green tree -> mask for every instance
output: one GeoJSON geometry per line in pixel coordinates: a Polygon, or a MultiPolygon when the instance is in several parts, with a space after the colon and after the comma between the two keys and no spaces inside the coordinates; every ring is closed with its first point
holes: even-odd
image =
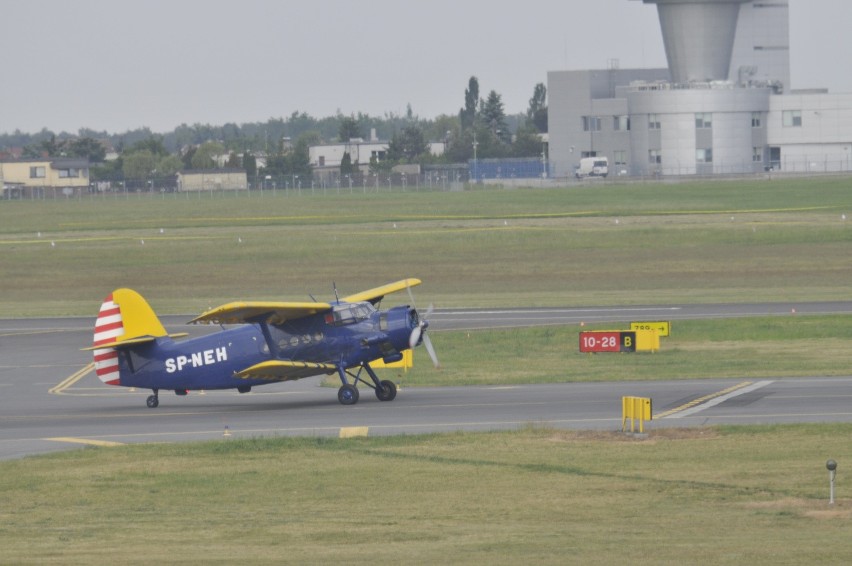
{"type": "Polygon", "coordinates": [[[216,163],[215,158],[224,152],[224,146],[218,142],[204,142],[195,152],[191,159],[191,165],[193,169],[212,169],[216,168],[216,163]]]}
{"type": "Polygon", "coordinates": [[[362,138],[361,126],[358,120],[351,116],[349,117],[345,117],[341,120],[338,133],[339,141],[344,143],[355,138],[362,138]]]}
{"type": "Polygon", "coordinates": [[[432,141],[443,141],[448,142],[461,133],[460,121],[458,116],[450,115],[439,115],[433,120],[419,123],[424,132],[426,139],[432,141]]]}
{"type": "Polygon", "coordinates": [[[152,154],[158,156],[164,156],[169,154],[169,152],[165,147],[163,137],[151,135],[150,137],[136,142],[132,145],[129,151],[136,151],[147,150],[152,154]]]}
{"type": "Polygon", "coordinates": [[[245,152],[243,155],[243,166],[249,179],[253,179],[257,174],[257,162],[255,156],[249,152],[245,152]]]}
{"type": "Polygon", "coordinates": [[[547,132],[548,110],[546,100],[547,89],[543,83],[539,83],[535,85],[533,96],[529,102],[529,107],[527,111],[527,123],[534,125],[538,132],[547,132]]]}
{"type": "Polygon", "coordinates": [[[410,163],[415,161],[420,156],[429,152],[429,146],[424,137],[422,130],[416,125],[412,124],[404,128],[401,133],[395,134],[390,141],[387,154],[389,160],[397,162],[403,162],[410,163]]]}
{"type": "Polygon", "coordinates": [[[175,174],[183,168],[183,162],[179,157],[173,154],[161,157],[157,164],[156,169],[158,176],[170,176],[175,174]]]}
{"type": "Polygon", "coordinates": [[[157,168],[160,159],[147,149],[142,149],[135,151],[129,152],[124,155],[122,169],[125,179],[141,180],[150,177],[157,168]]]}
{"type": "Polygon", "coordinates": [[[68,155],[76,157],[86,158],[93,163],[99,163],[104,161],[106,156],[106,150],[102,144],[93,138],[87,137],[71,140],[68,144],[68,155]]]}
{"type": "Polygon", "coordinates": [[[465,131],[461,131],[458,135],[451,136],[445,151],[446,160],[452,163],[463,163],[473,158],[474,154],[474,130],[471,128],[465,131]]]}
{"type": "Polygon", "coordinates": [[[492,90],[483,104],[481,109],[480,116],[482,122],[492,135],[502,142],[507,143],[511,141],[511,133],[506,122],[506,117],[503,103],[501,97],[496,91],[492,90]]]}
{"type": "Polygon", "coordinates": [[[291,174],[298,175],[304,179],[308,179],[312,176],[312,171],[310,163],[309,146],[321,144],[321,139],[319,133],[315,131],[309,131],[301,134],[297,139],[289,156],[290,170],[291,174]]]}
{"type": "Polygon", "coordinates": [[[479,84],[476,76],[470,76],[468,87],[465,91],[465,106],[459,111],[459,117],[462,131],[472,128],[476,119],[479,102],[479,84]]]}
{"type": "Polygon", "coordinates": [[[340,169],[340,175],[343,176],[350,175],[355,172],[356,168],[353,164],[350,153],[345,151],[341,160],[340,169]]]}
{"type": "Polygon", "coordinates": [[[33,158],[37,159],[47,157],[57,157],[61,155],[62,151],[62,144],[57,141],[56,137],[53,133],[49,133],[45,130],[41,130],[43,134],[47,133],[48,137],[37,143],[30,144],[24,147],[22,154],[25,158],[33,158]]]}
{"type": "Polygon", "coordinates": [[[541,157],[541,154],[544,149],[542,138],[537,129],[534,125],[529,122],[517,130],[514,142],[512,145],[512,155],[515,157],[541,157]]]}

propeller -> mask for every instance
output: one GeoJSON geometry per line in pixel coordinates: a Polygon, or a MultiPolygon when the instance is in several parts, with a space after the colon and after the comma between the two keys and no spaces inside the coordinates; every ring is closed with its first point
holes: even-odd
{"type": "MultiPolygon", "coordinates": [[[[435,368],[440,368],[440,364],[433,346],[429,337],[425,332],[429,325],[428,319],[433,310],[433,305],[430,304],[425,314],[419,318],[418,325],[412,331],[409,340],[409,345],[412,350],[422,341],[435,368]]],[[[417,312],[416,303],[411,288],[407,285],[407,290],[413,307],[417,312]]]]}

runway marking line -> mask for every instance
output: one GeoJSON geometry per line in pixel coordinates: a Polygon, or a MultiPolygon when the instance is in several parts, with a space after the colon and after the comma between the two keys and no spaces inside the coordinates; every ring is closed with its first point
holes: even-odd
{"type": "Polygon", "coordinates": [[[686,416],[721,403],[733,397],[756,390],[772,383],[772,381],[767,380],[755,383],[747,381],[738,384],[728,388],[702,397],[670,410],[654,416],[655,419],[668,418],[678,418],[686,416]]]}
{"type": "Polygon", "coordinates": [[[100,440],[69,437],[57,437],[53,438],[45,438],[44,440],[59,442],[73,443],[103,447],[110,447],[123,446],[124,444],[119,442],[100,440]]]}
{"type": "Polygon", "coordinates": [[[70,376],[49,390],[49,393],[58,395],[62,395],[66,389],[79,381],[94,369],[94,362],[90,362],[80,370],[70,376]]]}
{"type": "Polygon", "coordinates": [[[654,419],[659,419],[668,417],[672,415],[686,410],[726,394],[739,390],[752,384],[752,382],[746,381],[725,389],[699,398],[682,405],[659,414],[654,415],[654,419]]]}

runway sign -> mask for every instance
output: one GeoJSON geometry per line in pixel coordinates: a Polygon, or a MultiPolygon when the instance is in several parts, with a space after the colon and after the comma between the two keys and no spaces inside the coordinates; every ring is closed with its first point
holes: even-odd
{"type": "Polygon", "coordinates": [[[670,336],[670,331],[671,323],[667,321],[657,321],[655,322],[631,322],[630,329],[634,331],[639,330],[656,330],[659,337],[666,337],[670,336]]]}
{"type": "Polygon", "coordinates": [[[581,354],[582,353],[615,352],[636,352],[636,333],[632,331],[585,331],[580,333],[579,344],[581,354]]]}

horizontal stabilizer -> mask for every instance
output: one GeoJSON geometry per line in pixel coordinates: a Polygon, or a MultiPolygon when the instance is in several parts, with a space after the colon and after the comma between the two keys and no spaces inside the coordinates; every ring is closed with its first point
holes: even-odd
{"type": "Polygon", "coordinates": [[[253,378],[262,379],[267,379],[273,381],[281,381],[294,380],[306,377],[322,374],[330,374],[338,370],[334,364],[293,361],[286,361],[272,360],[263,362],[247,368],[235,374],[235,376],[245,379],[253,378]]]}
{"type": "Polygon", "coordinates": [[[233,302],[218,307],[202,314],[189,322],[191,324],[201,323],[224,324],[238,324],[264,321],[274,324],[282,324],[288,320],[303,318],[321,312],[329,310],[333,307],[329,303],[309,302],[233,302]]]}
{"type": "MultiPolygon", "coordinates": [[[[81,351],[91,351],[110,348],[122,348],[147,343],[155,341],[158,338],[154,336],[147,336],[124,340],[116,340],[85,348],[82,348],[81,351]]],[[[168,337],[174,339],[188,336],[188,333],[178,333],[174,334],[169,334],[168,337]]]]}

